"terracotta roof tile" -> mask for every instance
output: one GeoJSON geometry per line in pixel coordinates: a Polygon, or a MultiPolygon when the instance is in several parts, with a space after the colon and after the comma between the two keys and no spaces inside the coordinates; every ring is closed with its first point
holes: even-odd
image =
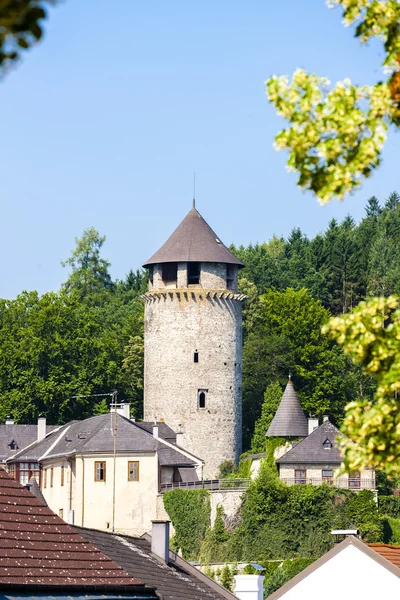
{"type": "Polygon", "coordinates": [[[400,546],[388,545],[389,544],[368,543],[367,545],[387,560],[396,566],[400,568],[400,546]]]}
{"type": "Polygon", "coordinates": [[[0,585],[43,585],[74,586],[141,586],[143,582],[126,572],[108,557],[94,547],[43,504],[25,488],[15,481],[4,469],[0,467],[0,585]]]}

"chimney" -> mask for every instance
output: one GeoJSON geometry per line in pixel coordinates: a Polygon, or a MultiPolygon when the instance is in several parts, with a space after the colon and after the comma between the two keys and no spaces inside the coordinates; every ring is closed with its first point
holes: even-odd
{"type": "Polygon", "coordinates": [[[235,596],[240,600],[263,600],[263,588],[264,576],[260,575],[234,575],[235,583],[235,596]]]}
{"type": "Polygon", "coordinates": [[[120,414],[125,417],[125,418],[130,419],[130,403],[126,402],[123,402],[121,406],[122,410],[120,414]]]}
{"type": "Polygon", "coordinates": [[[14,420],[12,416],[8,416],[7,415],[5,424],[8,425],[14,425],[14,420]]]}
{"type": "Polygon", "coordinates": [[[309,416],[311,417],[308,418],[308,435],[309,435],[319,426],[319,422],[318,418],[309,416]]]}
{"type": "Polygon", "coordinates": [[[153,425],[152,433],[154,438],[157,439],[159,438],[159,428],[157,422],[153,425]]]}
{"type": "Polygon", "coordinates": [[[329,415],[323,415],[323,422],[325,422],[329,421],[329,415]]]}
{"type": "Polygon", "coordinates": [[[152,553],[157,555],[164,562],[168,564],[169,560],[169,529],[170,521],[152,521],[152,528],[151,549],[152,553]]]}
{"type": "Polygon", "coordinates": [[[355,537],[359,538],[360,531],[358,530],[332,530],[331,533],[334,539],[334,543],[338,543],[342,541],[347,537],[355,537]]]}
{"type": "Polygon", "coordinates": [[[39,441],[45,438],[46,434],[46,417],[42,416],[38,416],[37,429],[37,440],[39,441]]]}
{"type": "Polygon", "coordinates": [[[178,430],[176,434],[176,445],[183,447],[183,435],[182,426],[180,423],[178,426],[178,430]]]}

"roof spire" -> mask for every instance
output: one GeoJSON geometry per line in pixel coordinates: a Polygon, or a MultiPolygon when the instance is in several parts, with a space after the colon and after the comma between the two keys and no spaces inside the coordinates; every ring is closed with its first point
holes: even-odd
{"type": "Polygon", "coordinates": [[[194,210],[196,208],[195,203],[195,173],[194,171],[193,187],[193,206],[194,210]]]}

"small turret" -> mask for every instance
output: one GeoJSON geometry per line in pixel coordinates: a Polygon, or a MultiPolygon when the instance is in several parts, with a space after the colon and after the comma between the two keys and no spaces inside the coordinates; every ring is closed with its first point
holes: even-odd
{"type": "Polygon", "coordinates": [[[289,379],[278,408],[270,425],[266,433],[266,437],[299,438],[305,438],[308,434],[308,421],[303,411],[289,375],[289,379]]]}

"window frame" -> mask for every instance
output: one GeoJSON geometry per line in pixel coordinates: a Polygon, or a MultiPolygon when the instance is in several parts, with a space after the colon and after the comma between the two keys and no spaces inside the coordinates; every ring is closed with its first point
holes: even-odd
{"type": "Polygon", "coordinates": [[[203,388],[199,388],[197,392],[197,407],[199,410],[203,410],[206,409],[207,399],[208,393],[208,389],[203,388]],[[201,396],[204,395],[204,404],[202,407],[201,402],[201,396]]]}
{"type": "Polygon", "coordinates": [[[178,263],[176,262],[167,262],[165,263],[161,263],[161,277],[163,282],[166,283],[170,283],[175,282],[177,281],[178,267],[178,263]],[[175,275],[172,278],[171,275],[175,275]],[[168,275],[168,277],[165,276],[168,275]]]}
{"type": "Polygon", "coordinates": [[[97,482],[106,482],[106,461],[95,461],[94,464],[94,481],[97,482]],[[98,479],[97,476],[97,465],[103,465],[103,469],[102,467],[103,473],[103,477],[102,479],[98,479]]]}
{"type": "Polygon", "coordinates": [[[60,480],[61,480],[60,482],[61,486],[64,486],[64,465],[61,465],[61,475],[60,480]]]}
{"type": "MultiPolygon", "coordinates": [[[[128,461],[128,482],[138,482],[140,477],[140,461],[128,461]],[[136,473],[137,477],[135,478],[130,478],[130,475],[131,469],[130,465],[135,465],[133,464],[137,465],[136,469],[136,473]]],[[[134,474],[135,468],[133,466],[132,471],[134,474]]]]}
{"type": "Polygon", "coordinates": [[[307,483],[307,469],[303,468],[298,468],[300,469],[294,469],[294,481],[296,485],[303,485],[307,483]],[[297,474],[301,473],[301,475],[297,474]]]}

